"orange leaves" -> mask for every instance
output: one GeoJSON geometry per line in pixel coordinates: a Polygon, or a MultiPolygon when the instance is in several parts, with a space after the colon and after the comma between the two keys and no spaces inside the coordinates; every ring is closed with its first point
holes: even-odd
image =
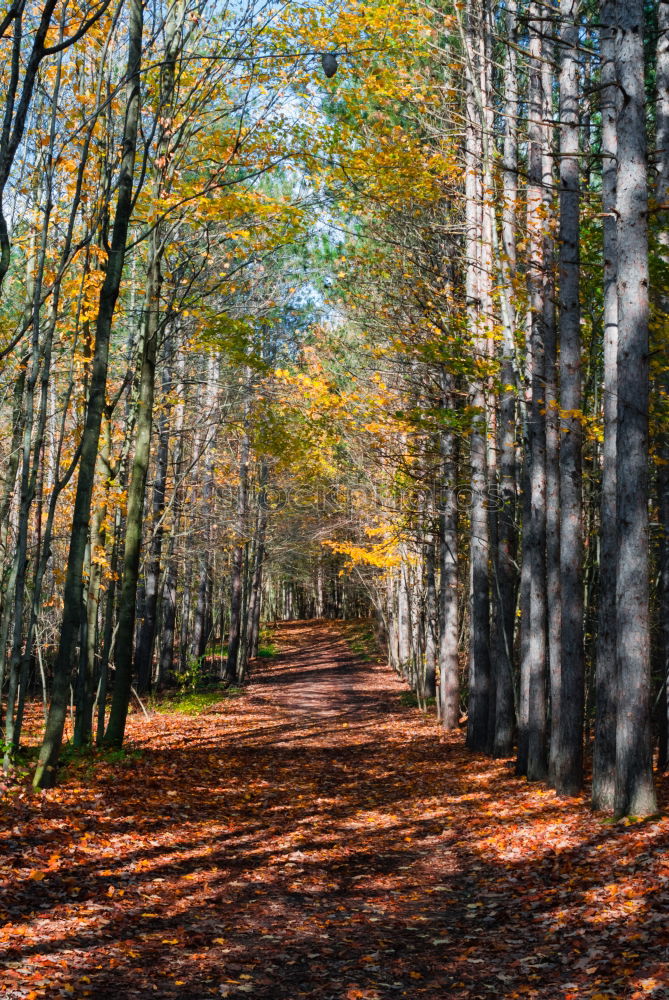
{"type": "Polygon", "coordinates": [[[512,1000],[660,1000],[667,978],[667,819],[629,826],[603,824],[582,801],[560,801],[553,793],[516,780],[507,762],[476,759],[464,749],[461,733],[443,735],[435,721],[401,702],[402,683],[382,665],[351,655],[341,636],[354,643],[361,626],[349,622],[319,626],[287,622],[276,629],[281,655],[256,673],[247,693],[192,718],[179,714],[130,717],[131,740],[145,755],[66,770],[62,787],[41,798],[11,798],[3,803],[11,836],[2,845],[3,946],[11,948],[11,961],[0,980],[10,996],[89,995],[111,1000],[126,990],[147,996],[219,997],[294,1000],[302,994],[313,1000],[445,1000],[512,1000]],[[642,902],[630,913],[623,904],[642,902]]]}

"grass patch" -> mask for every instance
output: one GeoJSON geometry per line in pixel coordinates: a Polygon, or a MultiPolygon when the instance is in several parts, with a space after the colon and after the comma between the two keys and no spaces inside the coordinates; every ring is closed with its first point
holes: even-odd
{"type": "Polygon", "coordinates": [[[104,762],[114,765],[130,765],[144,757],[144,751],[140,749],[120,747],[98,747],[90,745],[78,747],[69,744],[63,747],[59,761],[64,765],[91,762],[104,762]]]}
{"type": "Polygon", "coordinates": [[[224,644],[223,646],[219,645],[207,648],[204,659],[208,660],[213,659],[226,659],[228,655],[228,645],[224,644]]]}
{"type": "Polygon", "coordinates": [[[173,695],[151,706],[158,712],[168,714],[183,714],[191,716],[197,716],[205,713],[214,705],[222,701],[240,696],[243,692],[243,688],[231,686],[226,688],[218,687],[212,690],[191,691],[173,695]]]}
{"type": "Polygon", "coordinates": [[[259,645],[257,654],[258,658],[271,658],[277,656],[279,653],[279,648],[271,639],[263,644],[259,645]]]}
{"type": "Polygon", "coordinates": [[[436,697],[430,697],[420,702],[416,692],[412,691],[406,691],[401,693],[399,698],[401,706],[409,708],[421,708],[425,710],[436,706],[436,697]]]}
{"type": "Polygon", "coordinates": [[[380,662],[385,659],[385,654],[380,645],[377,630],[376,621],[364,620],[338,622],[337,624],[341,631],[342,636],[353,653],[360,659],[370,662],[380,662]]]}
{"type": "MultiPolygon", "coordinates": [[[[66,772],[78,772],[86,780],[92,778],[98,765],[105,764],[119,768],[130,767],[144,757],[145,751],[138,748],[99,747],[92,744],[76,747],[71,743],[67,743],[62,746],[59,758],[59,770],[66,772]]],[[[23,747],[13,755],[11,773],[14,779],[21,785],[31,777],[39,754],[40,746],[23,747]]]]}

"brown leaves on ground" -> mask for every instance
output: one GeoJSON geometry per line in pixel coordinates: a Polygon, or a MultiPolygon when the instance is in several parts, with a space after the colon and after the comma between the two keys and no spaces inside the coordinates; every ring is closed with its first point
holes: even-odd
{"type": "Polygon", "coordinates": [[[65,773],[62,787],[37,798],[26,791],[9,797],[2,837],[2,943],[7,964],[0,980],[8,998],[253,998],[257,1000],[348,1000],[520,998],[599,1000],[667,997],[669,924],[667,817],[629,826],[607,823],[580,800],[559,801],[551,791],[515,779],[509,762],[489,762],[466,753],[460,735],[442,736],[434,721],[400,704],[401,685],[386,668],[355,661],[334,625],[291,625],[280,628],[281,657],[258,674],[246,697],[218,704],[202,716],[164,715],[132,719],[131,742],[143,756],[65,773]]]}

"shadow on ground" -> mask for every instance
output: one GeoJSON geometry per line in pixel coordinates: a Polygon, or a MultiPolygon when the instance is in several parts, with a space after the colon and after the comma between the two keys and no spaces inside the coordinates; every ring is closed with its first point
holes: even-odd
{"type": "Polygon", "coordinates": [[[129,997],[180,998],[251,997],[257,1000],[386,1000],[392,998],[618,998],[665,997],[667,976],[667,819],[627,828],[593,817],[582,800],[560,801],[548,790],[516,780],[507,763],[476,759],[464,751],[459,734],[447,738],[420,712],[400,706],[401,684],[387,669],[355,660],[333,625],[293,622],[281,628],[282,656],[258,673],[248,696],[196,718],[163,716],[133,722],[133,742],[144,750],[142,759],[102,769],[88,786],[74,772],[59,791],[15,802],[0,841],[3,863],[0,908],[4,915],[5,994],[8,998],[86,996],[107,1000],[129,997]]]}

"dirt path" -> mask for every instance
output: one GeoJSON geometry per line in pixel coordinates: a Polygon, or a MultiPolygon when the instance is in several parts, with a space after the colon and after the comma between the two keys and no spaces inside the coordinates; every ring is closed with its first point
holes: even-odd
{"type": "Polygon", "coordinates": [[[256,1000],[362,1000],[538,997],[547,1000],[666,997],[669,908],[668,819],[627,827],[602,823],[579,801],[560,802],[546,789],[515,780],[508,764],[475,759],[463,750],[460,734],[448,737],[399,699],[403,687],[387,669],[355,660],[333,626],[295,623],[280,629],[281,656],[257,676],[248,695],[193,718],[174,714],[132,719],[131,739],[142,757],[70,769],[62,787],[37,799],[29,794],[10,796],[1,833],[3,944],[7,963],[0,979],[7,997],[173,998],[250,997],[256,1000]]]}

